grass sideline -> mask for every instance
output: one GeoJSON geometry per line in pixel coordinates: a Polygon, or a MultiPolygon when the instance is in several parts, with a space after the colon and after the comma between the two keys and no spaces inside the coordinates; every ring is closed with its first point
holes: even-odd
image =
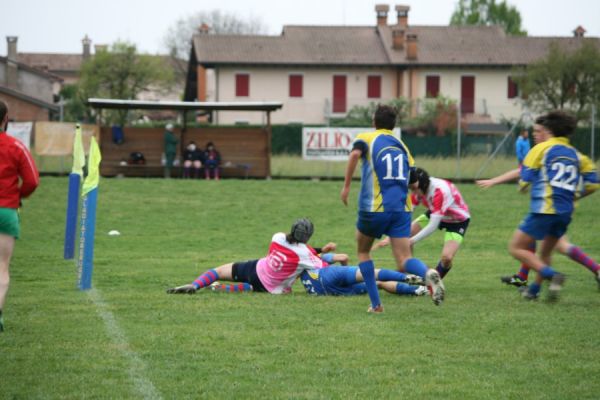
{"type": "MultiPolygon", "coordinates": [[[[501,286],[498,276],[516,271],[516,264],[506,252],[506,243],[527,208],[527,198],[516,193],[515,185],[504,185],[484,192],[467,183],[459,186],[471,208],[473,220],[453,270],[446,279],[448,301],[436,308],[429,299],[382,295],[386,312],[381,315],[367,315],[368,297],[309,297],[297,283],[293,295],[199,293],[194,296],[169,296],[165,288],[191,281],[200,272],[226,262],[264,256],[273,232],[287,230],[297,216],[310,216],[317,227],[312,243],[316,245],[332,240],[355,261],[354,226],[358,182],[353,183],[350,207],[344,208],[339,200],[340,182],[226,180],[218,182],[147,179],[102,179],[100,187],[93,285],[103,300],[77,290],[75,264],[61,259],[67,178],[44,177],[37,193],[23,205],[22,216],[23,235],[17,244],[11,268],[11,288],[5,309],[6,332],[0,334],[0,398],[149,398],[143,382],[149,382],[162,398],[355,398],[536,399],[561,398],[596,399],[600,390],[600,349],[598,345],[600,293],[590,273],[562,256],[556,256],[556,268],[569,275],[560,303],[524,302],[513,288],[501,286]],[[106,312],[113,316],[118,332],[106,322],[106,312]],[[122,236],[107,236],[112,228],[120,231],[122,236]]],[[[580,203],[569,233],[571,240],[600,260],[600,239],[596,233],[600,214],[593,197],[580,203]]],[[[416,247],[416,254],[429,264],[436,263],[442,241],[440,231],[416,247]]],[[[377,267],[391,267],[389,249],[373,253],[377,267]]]]}

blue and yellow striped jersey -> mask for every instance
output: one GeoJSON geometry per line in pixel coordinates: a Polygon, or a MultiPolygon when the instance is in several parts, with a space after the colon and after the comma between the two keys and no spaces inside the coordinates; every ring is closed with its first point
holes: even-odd
{"type": "Polygon", "coordinates": [[[531,185],[531,195],[530,212],[544,214],[569,214],[573,212],[574,202],[578,190],[583,186],[585,191],[595,191],[598,187],[598,178],[595,167],[591,160],[578,152],[575,148],[570,145],[568,138],[564,137],[554,137],[537,145],[530,150],[523,162],[520,185],[531,185]]]}
{"type": "Polygon", "coordinates": [[[394,136],[391,130],[380,129],[373,132],[361,133],[355,138],[354,145],[364,150],[361,158],[362,162],[362,180],[358,206],[360,211],[375,212],[386,212],[413,211],[408,193],[408,186],[410,171],[414,165],[414,161],[408,149],[402,141],[394,136]]]}

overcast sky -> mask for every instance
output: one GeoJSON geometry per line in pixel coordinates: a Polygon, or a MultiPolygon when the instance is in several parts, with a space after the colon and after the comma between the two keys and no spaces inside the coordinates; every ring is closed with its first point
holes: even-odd
{"type": "MultiPolygon", "coordinates": [[[[363,0],[171,0],[163,1],[135,0],[3,0],[0,46],[0,55],[6,55],[6,36],[18,36],[18,52],[31,52],[80,53],[82,48],[81,39],[87,34],[95,44],[109,44],[119,40],[126,40],[137,45],[140,51],[152,53],[166,53],[163,40],[169,27],[179,19],[201,11],[209,11],[217,8],[223,11],[234,13],[241,18],[249,16],[260,19],[268,28],[270,34],[279,34],[284,25],[375,25],[374,5],[378,3],[389,4],[392,10],[395,4],[410,4],[409,24],[420,25],[447,25],[458,0],[401,0],[394,2],[363,0]]],[[[509,4],[516,6],[521,13],[524,29],[533,36],[570,36],[574,28],[581,24],[587,31],[587,35],[600,37],[600,0],[508,0],[509,4]]],[[[395,13],[391,11],[388,23],[395,22],[395,13]]]]}

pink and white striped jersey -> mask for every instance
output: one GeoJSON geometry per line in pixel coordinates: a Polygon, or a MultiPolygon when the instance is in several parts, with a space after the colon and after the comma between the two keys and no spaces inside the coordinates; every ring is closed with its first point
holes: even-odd
{"type": "Polygon", "coordinates": [[[286,293],[291,291],[291,287],[298,276],[305,270],[309,269],[322,268],[325,264],[318,256],[315,250],[311,247],[303,243],[291,244],[287,242],[285,233],[276,233],[273,237],[269,250],[269,254],[258,261],[256,269],[258,277],[263,285],[270,293],[277,294],[286,293]]]}
{"type": "Polygon", "coordinates": [[[442,215],[442,222],[449,223],[455,223],[462,222],[470,218],[469,208],[457,188],[451,182],[438,178],[430,177],[430,184],[425,196],[417,195],[413,193],[411,199],[414,205],[423,204],[430,211],[432,215],[442,215]]]}

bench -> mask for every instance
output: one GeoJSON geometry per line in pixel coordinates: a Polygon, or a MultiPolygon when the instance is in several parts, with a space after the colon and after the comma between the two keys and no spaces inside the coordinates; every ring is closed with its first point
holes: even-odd
{"type": "MultiPolygon", "coordinates": [[[[117,177],[133,176],[140,177],[160,177],[164,176],[164,165],[155,163],[139,164],[124,164],[120,162],[118,163],[112,163],[108,165],[117,177]]],[[[245,180],[248,178],[251,166],[247,164],[241,164],[229,162],[225,162],[220,165],[221,172],[221,176],[229,177],[234,176],[243,176],[245,180]],[[242,174],[235,174],[236,171],[242,174]]],[[[171,177],[183,177],[183,167],[179,165],[171,167],[171,177]]],[[[204,167],[201,167],[201,177],[204,178],[204,167]]]]}

